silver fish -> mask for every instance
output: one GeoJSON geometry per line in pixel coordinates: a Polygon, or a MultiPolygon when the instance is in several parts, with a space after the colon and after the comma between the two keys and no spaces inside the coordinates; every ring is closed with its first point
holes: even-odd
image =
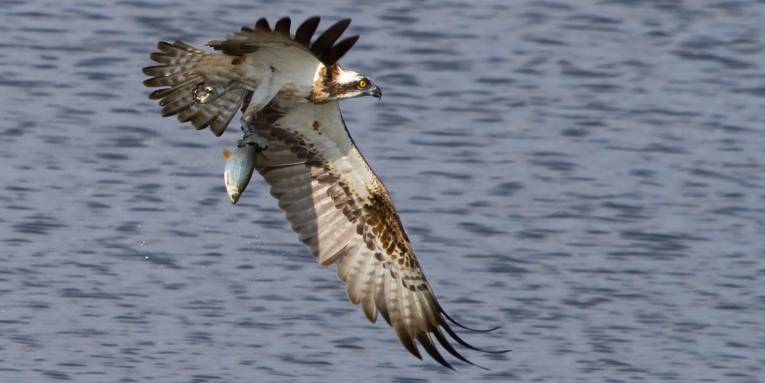
{"type": "Polygon", "coordinates": [[[224,155],[225,160],[224,181],[229,199],[232,204],[236,204],[242,194],[250,181],[256,163],[257,155],[265,149],[261,146],[252,142],[241,142],[233,151],[225,150],[224,155]]]}

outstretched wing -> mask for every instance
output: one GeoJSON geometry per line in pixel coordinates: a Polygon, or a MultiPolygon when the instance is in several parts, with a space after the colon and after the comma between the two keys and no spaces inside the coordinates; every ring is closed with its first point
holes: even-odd
{"type": "Polygon", "coordinates": [[[253,28],[249,27],[242,27],[240,31],[230,35],[224,40],[215,40],[208,42],[208,46],[221,51],[225,54],[239,56],[255,52],[265,47],[272,46],[287,45],[296,47],[312,55],[326,66],[336,63],[355,44],[359,37],[358,35],[348,37],[338,42],[337,41],[350,24],[351,19],[342,19],[331,26],[312,42],[311,41],[320,21],[320,17],[314,16],[304,21],[297,29],[294,35],[290,35],[291,18],[285,17],[277,21],[272,30],[265,18],[259,19],[253,28]]]}
{"type": "Polygon", "coordinates": [[[178,115],[178,120],[183,123],[189,122],[197,129],[211,128],[216,136],[221,135],[241,105],[247,91],[233,78],[226,77],[230,63],[221,55],[203,51],[179,41],[172,42],[159,42],[157,46],[158,51],[151,54],[151,59],[160,65],[145,67],[143,73],[153,77],[144,81],[147,87],[163,87],[150,93],[149,98],[159,100],[162,116],[178,115]],[[210,102],[202,103],[196,98],[207,85],[221,96],[214,95],[210,102]]]}
{"type": "Polygon", "coordinates": [[[153,77],[144,81],[145,86],[161,87],[150,94],[149,98],[159,100],[163,116],[177,115],[180,122],[189,122],[197,129],[211,128],[215,135],[221,135],[239,109],[245,110],[251,100],[249,113],[253,113],[268,104],[284,87],[307,89],[306,98],[312,88],[317,65],[330,66],[348,52],[358,39],[356,35],[337,41],[350,24],[350,19],[340,20],[328,28],[311,43],[312,38],[320,21],[320,17],[311,17],[301,24],[292,36],[290,32],[291,20],[286,17],[277,21],[273,31],[265,18],[260,19],[253,28],[245,27],[221,41],[211,41],[207,44],[219,52],[205,52],[180,41],[157,43],[158,51],[151,54],[151,59],[159,64],[142,69],[145,74],[153,77]],[[283,76],[277,82],[273,76],[283,76]],[[289,83],[284,78],[298,83],[289,83]]]}
{"type": "Polygon", "coordinates": [[[320,105],[305,104],[283,109],[273,103],[259,114],[254,124],[257,134],[268,140],[268,148],[258,161],[257,168],[271,187],[271,193],[278,201],[292,227],[323,267],[339,261],[336,274],[347,284],[347,297],[355,304],[360,304],[369,320],[375,322],[378,312],[394,329],[403,345],[416,357],[421,358],[416,343],[420,343],[433,358],[444,366],[451,367],[435,346],[435,341],[457,358],[470,363],[452,347],[443,332],[467,347],[473,348],[457,336],[445,320],[446,316],[427,281],[417,260],[385,186],[373,172],[348,135],[337,102],[320,105]]]}

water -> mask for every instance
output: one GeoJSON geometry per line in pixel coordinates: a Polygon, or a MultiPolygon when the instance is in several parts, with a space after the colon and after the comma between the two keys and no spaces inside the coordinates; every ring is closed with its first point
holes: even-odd
{"type": "Polygon", "coordinates": [[[761,2],[622,1],[582,2],[479,2],[298,2],[288,5],[231,0],[213,5],[132,0],[111,2],[4,1],[0,7],[0,164],[0,381],[156,382],[333,381],[457,382],[481,381],[594,382],[602,381],[763,382],[765,374],[765,218],[765,75],[765,5],[761,2]],[[490,356],[464,350],[466,355],[490,371],[459,365],[457,373],[409,356],[384,323],[368,324],[360,309],[349,304],[333,270],[321,269],[297,240],[258,176],[236,206],[228,204],[222,178],[224,148],[232,147],[238,135],[229,133],[220,139],[160,117],[140,74],[157,39],[182,39],[199,47],[261,17],[302,19],[315,13],[331,20],[352,16],[351,32],[363,37],[342,63],[369,75],[385,91],[385,100],[359,99],[344,103],[343,111],[354,138],[391,191],[426,273],[447,310],[470,326],[504,325],[495,335],[464,334],[471,343],[489,348],[512,347],[511,354],[490,356]]]}

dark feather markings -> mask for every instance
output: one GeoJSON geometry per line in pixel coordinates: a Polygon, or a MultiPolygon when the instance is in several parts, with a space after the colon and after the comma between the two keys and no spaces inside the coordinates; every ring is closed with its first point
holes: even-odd
{"type": "Polygon", "coordinates": [[[199,78],[192,78],[187,82],[171,88],[164,88],[156,90],[150,94],[149,99],[159,99],[159,106],[164,107],[177,101],[184,102],[189,101],[184,99],[190,98],[194,88],[199,80],[199,78]]]}
{"type": "Polygon", "coordinates": [[[487,369],[484,367],[479,365],[472,362],[460,354],[448,341],[439,328],[436,327],[433,331],[433,333],[436,338],[441,346],[448,351],[451,355],[468,364],[484,369],[487,369]]]}
{"type": "Polygon", "coordinates": [[[268,22],[266,18],[261,18],[256,22],[255,29],[257,31],[267,32],[271,32],[271,29],[268,22]]]}
{"type": "Polygon", "coordinates": [[[441,326],[453,339],[463,346],[469,349],[481,352],[495,354],[501,354],[506,353],[512,350],[487,350],[476,347],[468,343],[458,336],[454,331],[443,318],[439,318],[439,322],[441,326]]]}
{"type": "Polygon", "coordinates": [[[165,75],[167,66],[165,65],[158,65],[154,66],[148,66],[143,68],[142,71],[145,75],[152,76],[161,76],[165,75]]]}
{"type": "Polygon", "coordinates": [[[198,130],[204,129],[210,126],[211,123],[217,118],[217,114],[207,114],[200,110],[199,112],[198,112],[190,118],[191,123],[194,128],[198,130]]]}
{"type": "Polygon", "coordinates": [[[290,29],[291,21],[289,17],[283,17],[282,19],[278,20],[274,28],[274,32],[284,34],[282,35],[290,36],[290,29]]]}
{"type": "Polygon", "coordinates": [[[174,92],[176,90],[173,88],[162,88],[160,89],[155,90],[149,95],[149,99],[155,100],[164,98],[174,92]]]}
{"type": "Polygon", "coordinates": [[[339,21],[334,24],[322,33],[311,45],[311,51],[318,57],[322,57],[325,52],[332,47],[332,46],[351,23],[351,19],[346,18],[339,21]]]}
{"type": "MultiPolygon", "coordinates": [[[[358,36],[351,36],[335,44],[350,24],[351,19],[344,19],[337,22],[324,31],[312,44],[311,40],[321,19],[317,15],[307,19],[299,25],[294,35],[290,35],[291,20],[288,16],[279,19],[272,30],[265,18],[259,19],[253,28],[247,27],[241,27],[241,33],[255,32],[278,33],[287,37],[310,50],[325,66],[330,66],[336,63],[342,56],[348,52],[358,39],[358,36]]],[[[259,43],[255,40],[245,41],[231,36],[224,40],[211,40],[206,45],[230,55],[239,56],[257,51],[259,43]]],[[[163,51],[167,51],[168,57],[175,54],[170,51],[171,47],[159,47],[163,51]]],[[[188,45],[179,48],[183,50],[195,48],[188,45]]],[[[155,61],[162,62],[158,56],[155,61]]]]}
{"type": "Polygon", "coordinates": [[[422,357],[413,338],[409,334],[406,328],[401,324],[393,326],[394,330],[403,346],[413,355],[422,361],[422,357]]]}
{"type": "MultiPolygon", "coordinates": [[[[452,362],[447,359],[450,355],[463,363],[486,369],[464,357],[457,349],[456,343],[473,350],[495,353],[503,353],[508,351],[488,351],[472,346],[455,333],[450,323],[451,317],[445,313],[430,289],[417,289],[419,296],[409,295],[409,286],[400,284],[401,280],[385,278],[382,285],[367,293],[374,295],[372,301],[377,311],[393,329],[402,345],[414,356],[421,360],[424,356],[419,347],[423,348],[434,361],[447,368],[454,369],[452,362]],[[414,315],[407,317],[415,322],[410,322],[404,314],[398,295],[404,293],[404,299],[409,299],[414,315]],[[393,300],[388,294],[393,294],[393,300]]],[[[293,133],[278,126],[277,121],[289,113],[279,109],[278,103],[272,102],[257,117],[253,122],[259,134],[270,142],[272,150],[280,147],[277,152],[288,151],[294,155],[294,163],[259,169],[269,183],[273,183],[281,176],[283,180],[295,178],[294,172],[275,173],[287,168],[313,167],[317,170],[324,166],[323,161],[305,148],[306,143],[293,133]]],[[[279,206],[283,209],[300,204],[304,200],[312,201],[315,197],[315,193],[324,189],[315,189],[306,196],[295,187],[291,187],[288,191],[281,190],[279,194],[272,193],[279,201],[279,206]]],[[[387,216],[388,225],[401,224],[392,208],[377,208],[376,222],[387,216]]],[[[315,176],[318,182],[327,181],[330,185],[338,180],[339,176],[324,174],[315,176]]],[[[364,225],[373,225],[367,221],[370,217],[366,216],[358,222],[366,222],[357,234],[362,234],[364,230],[364,225]]],[[[314,235],[304,237],[301,233],[301,240],[309,246],[314,235]]],[[[364,304],[350,296],[349,297],[354,304],[364,304]]],[[[304,226],[293,226],[299,234],[304,226]]],[[[365,309],[365,314],[370,321],[374,320],[365,309]]],[[[347,255],[343,250],[339,254],[347,255]]],[[[391,238],[390,243],[396,242],[391,238]]]]}
{"type": "Polygon", "coordinates": [[[326,65],[326,63],[335,63],[350,50],[358,40],[360,36],[355,35],[342,40],[336,44],[331,48],[324,53],[320,59],[326,65]]]}
{"type": "Polygon", "coordinates": [[[432,358],[445,367],[454,370],[454,369],[443,357],[432,342],[430,338],[426,332],[418,332],[417,339],[419,342],[432,358]]]}
{"type": "MultiPolygon", "coordinates": [[[[413,340],[417,340],[434,360],[443,366],[453,370],[454,368],[443,357],[434,344],[430,336],[431,333],[443,348],[450,354],[461,361],[485,370],[489,370],[488,369],[471,361],[458,352],[451,344],[441,331],[442,327],[450,337],[463,346],[473,350],[488,353],[505,353],[511,350],[489,351],[471,345],[457,335],[441,315],[448,316],[434,298],[433,302],[437,310],[436,317],[432,319],[425,329],[417,329],[414,337],[410,336],[405,330],[401,332],[396,328],[396,332],[401,342],[410,353],[421,360],[421,356],[413,340]]],[[[380,311],[390,326],[391,322],[384,311],[380,311]]]]}
{"type": "Polygon", "coordinates": [[[310,46],[310,41],[317,28],[321,18],[317,16],[313,16],[304,21],[298,28],[295,34],[294,40],[307,48],[311,47],[310,46]]]}
{"type": "Polygon", "coordinates": [[[459,327],[473,332],[484,333],[492,332],[500,328],[501,328],[501,326],[497,326],[492,328],[486,329],[476,329],[469,327],[466,326],[458,322],[450,316],[445,312],[444,313],[445,317],[451,322],[455,325],[459,327]]]}

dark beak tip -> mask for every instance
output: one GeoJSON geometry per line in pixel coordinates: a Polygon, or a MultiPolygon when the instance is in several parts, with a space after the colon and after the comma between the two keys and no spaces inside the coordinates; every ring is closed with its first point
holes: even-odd
{"type": "Polygon", "coordinates": [[[382,93],[379,87],[375,87],[375,88],[371,90],[371,95],[376,98],[381,99],[382,97],[382,93]]]}

